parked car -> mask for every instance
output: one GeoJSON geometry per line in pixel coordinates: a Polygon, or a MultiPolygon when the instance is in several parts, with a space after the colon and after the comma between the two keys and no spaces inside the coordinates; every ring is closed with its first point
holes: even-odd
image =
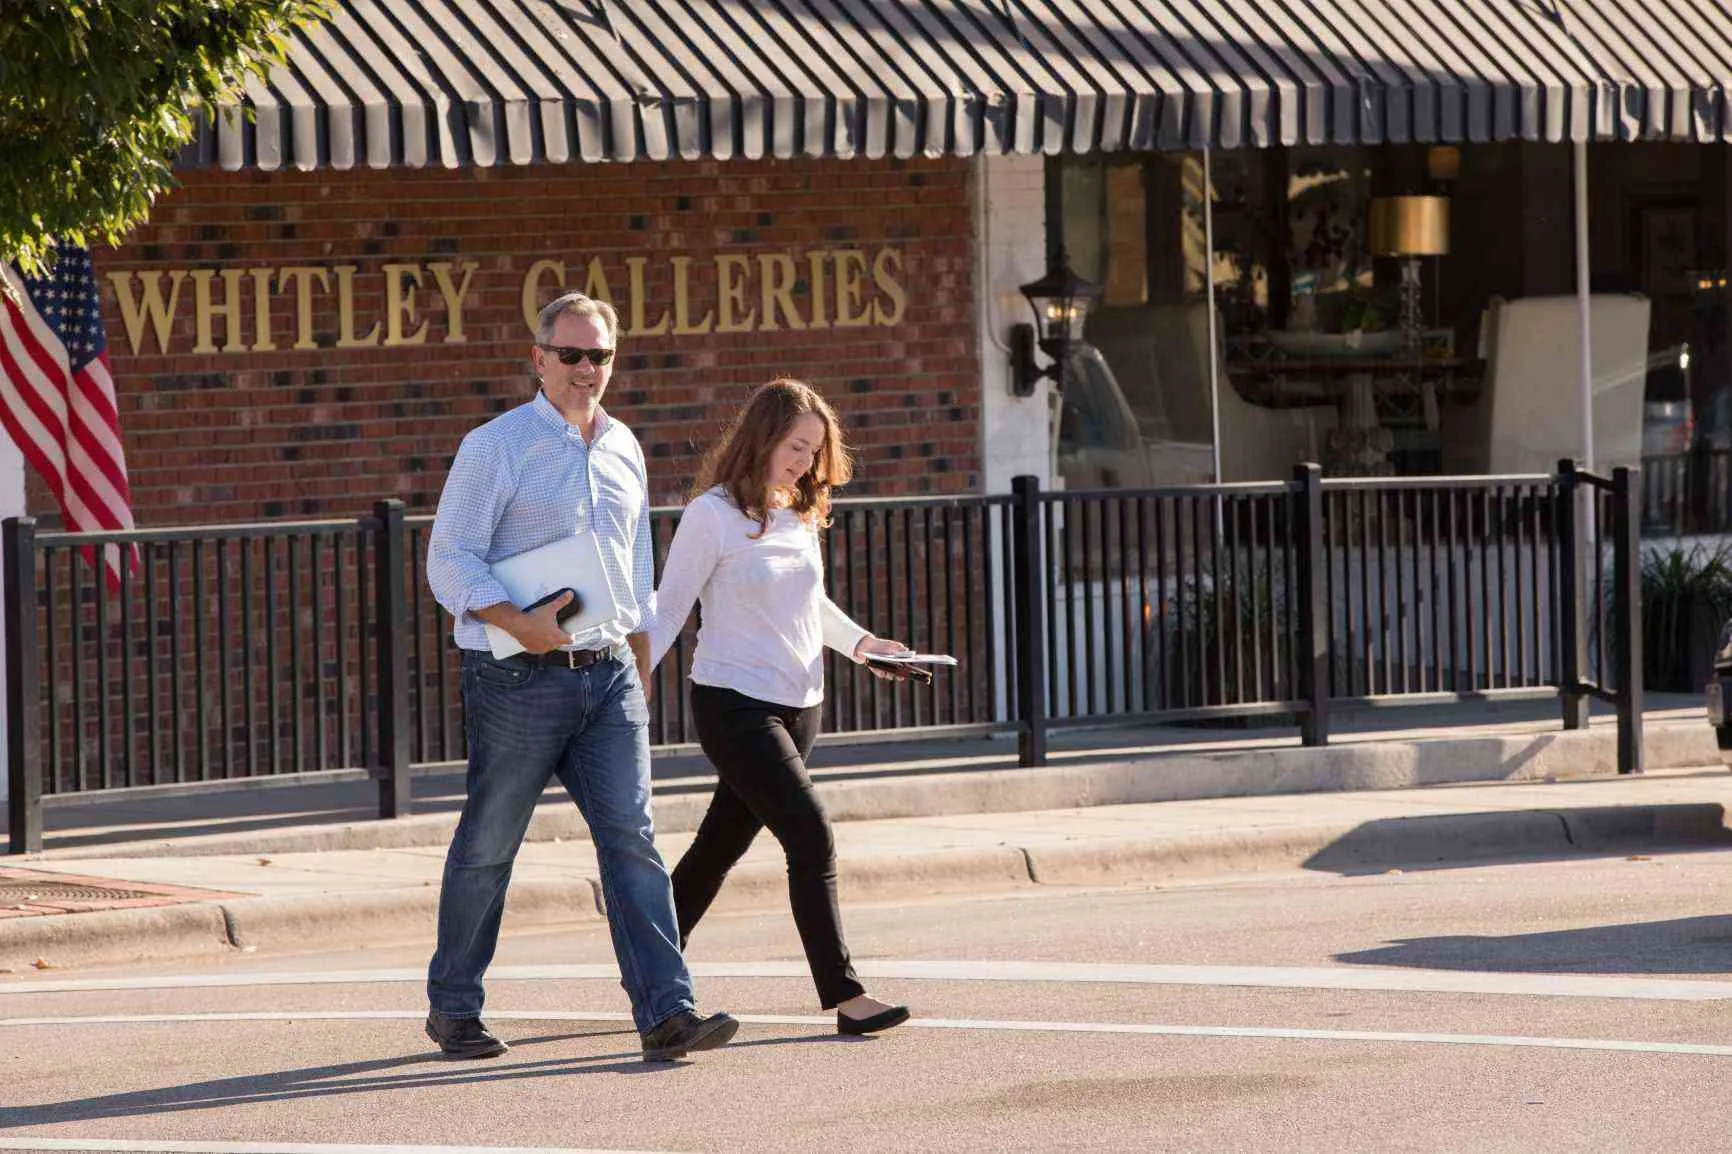
{"type": "Polygon", "coordinates": [[[1732,703],[1732,621],[1728,621],[1721,630],[1718,649],[1715,654],[1713,677],[1706,689],[1708,721],[1715,727],[1717,743],[1723,760],[1732,767],[1732,720],[1727,716],[1732,703]]]}

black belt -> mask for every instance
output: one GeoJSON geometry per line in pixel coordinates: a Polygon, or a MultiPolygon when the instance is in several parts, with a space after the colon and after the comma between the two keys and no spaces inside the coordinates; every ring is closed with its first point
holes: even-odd
{"type": "Polygon", "coordinates": [[[554,650],[541,654],[519,653],[506,660],[532,666],[549,666],[575,669],[584,668],[616,656],[616,649],[609,648],[588,650],[554,650]]]}

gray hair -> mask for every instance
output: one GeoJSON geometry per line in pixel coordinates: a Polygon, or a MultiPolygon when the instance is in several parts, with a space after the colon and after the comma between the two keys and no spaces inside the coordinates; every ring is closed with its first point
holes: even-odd
{"type": "Polygon", "coordinates": [[[572,291],[559,296],[541,309],[538,315],[536,339],[539,344],[552,343],[553,331],[558,318],[565,313],[598,318],[606,327],[610,341],[617,343],[618,335],[618,318],[616,310],[606,301],[594,299],[579,291],[572,291]]]}

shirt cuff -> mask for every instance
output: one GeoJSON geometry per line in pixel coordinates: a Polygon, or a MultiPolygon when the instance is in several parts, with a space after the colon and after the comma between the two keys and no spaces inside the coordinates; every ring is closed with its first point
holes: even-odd
{"type": "Polygon", "coordinates": [[[485,608],[504,602],[509,604],[510,600],[508,593],[500,583],[489,577],[466,590],[461,605],[457,607],[454,615],[460,620],[467,615],[472,617],[472,609],[485,608]]]}

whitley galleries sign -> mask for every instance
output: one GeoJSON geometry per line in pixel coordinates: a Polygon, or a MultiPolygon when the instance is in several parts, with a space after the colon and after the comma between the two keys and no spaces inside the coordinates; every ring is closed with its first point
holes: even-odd
{"type": "MultiPolygon", "coordinates": [[[[152,334],[159,352],[200,354],[421,345],[427,343],[433,317],[442,318],[443,344],[466,343],[465,309],[478,303],[474,281],[480,262],[459,261],[383,263],[370,271],[353,264],[115,271],[108,273],[131,352],[141,353],[152,334]],[[284,312],[292,318],[292,342],[277,344],[273,320],[284,312]],[[191,349],[172,345],[186,330],[177,322],[189,307],[194,320],[191,349]],[[357,301],[373,302],[373,310],[358,314],[357,301]]],[[[802,253],[716,253],[695,276],[692,256],[628,257],[613,265],[598,256],[585,263],[543,259],[528,266],[518,287],[522,316],[531,333],[539,307],[559,292],[573,287],[616,305],[627,335],[671,335],[885,326],[900,324],[907,307],[902,251],[890,247],[874,250],[851,248],[812,250],[802,253]]]]}

